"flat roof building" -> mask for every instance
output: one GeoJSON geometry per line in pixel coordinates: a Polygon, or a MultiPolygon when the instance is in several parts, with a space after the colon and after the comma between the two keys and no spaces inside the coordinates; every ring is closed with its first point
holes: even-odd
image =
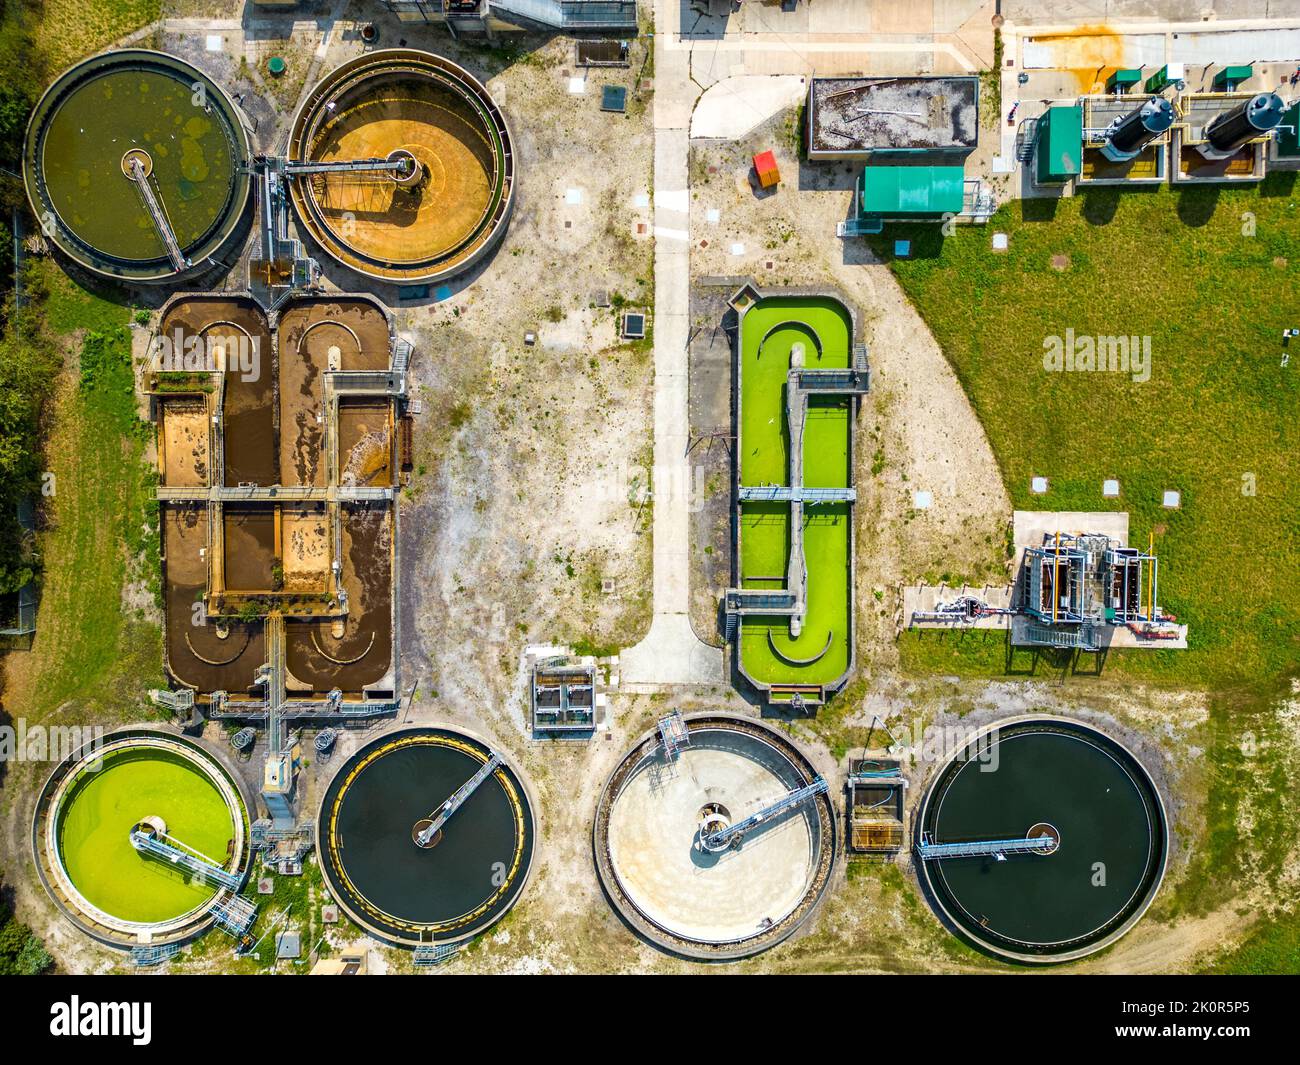
{"type": "Polygon", "coordinates": [[[956,215],[962,211],[964,198],[964,172],[962,166],[868,166],[863,168],[859,184],[861,216],[892,220],[924,220],[948,214],[956,215]]]}
{"type": "Polygon", "coordinates": [[[815,78],[810,80],[806,118],[808,159],[813,160],[866,160],[871,157],[925,153],[926,162],[958,164],[976,147],[979,129],[978,102],[978,79],[973,76],[937,77],[815,78]]]}

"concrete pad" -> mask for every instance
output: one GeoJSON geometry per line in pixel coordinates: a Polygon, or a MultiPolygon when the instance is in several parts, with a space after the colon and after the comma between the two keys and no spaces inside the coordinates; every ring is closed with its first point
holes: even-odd
{"type": "Polygon", "coordinates": [[[1090,533],[1103,534],[1125,546],[1129,544],[1129,512],[1106,511],[1098,512],[1045,512],[1016,510],[1013,515],[1013,540],[1018,554],[1026,547],[1042,545],[1044,535],[1067,534],[1074,535],[1090,533]]]}
{"type": "Polygon", "coordinates": [[[779,112],[798,103],[806,93],[806,79],[793,75],[770,76],[756,75],[744,75],[728,78],[710,87],[700,98],[692,115],[690,133],[692,138],[738,139],[779,112]]]}
{"type": "Polygon", "coordinates": [[[1063,35],[1049,34],[1038,37],[1027,35],[1022,42],[1021,66],[1028,69],[1043,68],[1093,71],[1100,67],[1161,67],[1166,61],[1166,35],[1156,33],[1125,35],[1118,33],[1103,33],[1094,35],[1063,35]]]}
{"type": "Polygon", "coordinates": [[[1013,602],[1015,585],[1011,584],[995,586],[968,586],[954,587],[923,584],[903,588],[903,622],[911,628],[952,629],[1007,629],[1011,622],[1011,615],[998,615],[966,621],[955,618],[948,621],[913,621],[916,612],[928,613],[936,611],[941,604],[947,604],[967,596],[976,598],[996,609],[1010,609],[1013,602]]]}
{"type": "MultiPolygon", "coordinates": [[[[656,613],[649,632],[639,644],[621,651],[624,688],[633,693],[655,692],[661,685],[708,685],[724,683],[726,678],[722,650],[700,642],[691,625],[684,605],[680,612],[656,613]]],[[[684,549],[675,553],[672,544],[661,545],[656,541],[655,579],[658,586],[684,584],[688,575],[684,549]]],[[[678,593],[674,586],[672,591],[674,600],[678,593]]]]}
{"type": "Polygon", "coordinates": [[[623,681],[629,691],[653,691],[662,685],[723,684],[725,675],[721,650],[698,640],[689,621],[689,543],[691,466],[687,456],[689,395],[688,349],[689,323],[689,122],[697,90],[691,79],[689,52],[671,50],[672,32],[655,35],[656,82],[663,87],[654,94],[655,139],[654,200],[656,327],[654,335],[655,389],[653,494],[654,614],[650,630],[640,643],[621,652],[623,681]]]}
{"type": "Polygon", "coordinates": [[[1219,66],[1267,62],[1300,62],[1300,30],[1292,29],[1270,28],[1266,29],[1188,33],[1181,33],[1170,44],[1170,59],[1185,62],[1190,67],[1214,64],[1219,66]]]}

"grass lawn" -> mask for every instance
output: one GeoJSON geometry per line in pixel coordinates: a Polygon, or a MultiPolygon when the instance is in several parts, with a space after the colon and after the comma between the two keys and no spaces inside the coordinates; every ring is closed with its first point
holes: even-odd
{"type": "MultiPolygon", "coordinates": [[[[1300,325],[1293,293],[1300,287],[1300,192],[1293,175],[1277,174],[1258,188],[1098,192],[1053,202],[1018,202],[1001,210],[987,227],[964,227],[945,240],[935,227],[889,226],[876,245],[885,258],[895,237],[911,237],[915,258],[891,262],[896,276],[944,348],[984,424],[1016,508],[1060,510],[1129,510],[1132,543],[1144,545],[1154,533],[1162,606],[1190,625],[1190,650],[1112,654],[1105,668],[1142,679],[1213,687],[1291,673],[1300,663],[1300,419],[1300,345],[1283,367],[1282,329],[1300,325]],[[1062,372],[1045,369],[1045,345],[1071,328],[1076,336],[1150,337],[1150,379],[1135,381],[1133,372],[1062,372]],[[1051,479],[1047,496],[1032,496],[1028,485],[1035,474],[1051,479]],[[992,253],[990,235],[1000,230],[1010,236],[1009,252],[992,253]],[[1181,510],[1161,507],[1164,489],[1182,491],[1181,510]],[[1102,499],[1102,480],[1121,481],[1121,499],[1102,499]]],[[[904,667],[979,674],[1005,671],[1003,640],[911,634],[902,641],[904,667]]]]}
{"type": "Polygon", "coordinates": [[[68,0],[44,0],[39,21],[36,25],[36,42],[48,66],[47,75],[53,77],[74,62],[102,49],[111,43],[161,17],[161,0],[96,0],[89,4],[68,0]]]}
{"type": "Polygon", "coordinates": [[[1217,975],[1271,975],[1300,973],[1300,913],[1292,911],[1264,921],[1237,947],[1217,959],[1206,968],[1205,972],[1217,975]]]}
{"type": "Polygon", "coordinates": [[[151,502],[153,481],[141,458],[146,424],[136,420],[128,325],[130,310],[77,287],[51,262],[41,263],[49,290],[45,319],[51,332],[71,339],[84,330],[81,378],[70,375],[57,394],[45,455],[57,489],[46,505],[50,526],[41,539],[44,573],[36,636],[31,651],[11,658],[11,679],[21,684],[9,695],[22,698],[24,715],[39,722],[68,699],[88,708],[72,716],[105,722],[148,716],[145,689],[163,684],[159,628],[123,610],[123,591],[133,559],[141,558],[140,571],[157,579],[156,505],[151,502]]]}

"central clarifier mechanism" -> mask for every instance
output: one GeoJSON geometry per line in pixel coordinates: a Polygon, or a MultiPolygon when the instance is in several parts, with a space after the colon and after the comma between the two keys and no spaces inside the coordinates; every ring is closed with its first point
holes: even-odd
{"type": "Polygon", "coordinates": [[[479,934],[509,910],[527,882],[535,844],[534,812],[520,775],[494,748],[458,730],[423,726],[397,729],[364,743],[342,766],[325,788],[317,823],[318,845],[325,879],[333,895],[358,925],[390,943],[412,946],[456,942],[479,934]],[[427,815],[431,801],[449,795],[432,815],[427,815]]]}
{"type": "Polygon", "coordinates": [[[1146,767],[1119,742],[1093,728],[1072,720],[1024,718],[996,724],[976,737],[935,773],[919,809],[914,849],[916,870],[926,893],[949,927],[991,954],[1026,963],[1072,960],[1104,948],[1134,926],[1150,904],[1163,877],[1168,847],[1167,822],[1159,793],[1146,767]]]}
{"type": "Polygon", "coordinates": [[[598,874],[614,908],[637,933],[659,947],[684,956],[716,960],[748,956],[771,947],[794,933],[814,913],[828,886],[836,852],[835,815],[826,780],[816,772],[809,758],[784,736],[759,722],[720,713],[684,717],[674,712],[627,753],[612,774],[597,805],[593,843],[598,874]]]}

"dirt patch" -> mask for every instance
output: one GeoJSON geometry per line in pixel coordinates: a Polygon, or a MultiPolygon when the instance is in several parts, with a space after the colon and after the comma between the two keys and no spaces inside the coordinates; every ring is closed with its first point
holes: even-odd
{"type": "Polygon", "coordinates": [[[511,694],[522,649],[528,642],[583,642],[610,648],[634,644],[649,623],[651,510],[636,507],[633,486],[649,478],[653,373],[649,341],[623,345],[617,335],[619,309],[653,302],[652,244],[634,235],[635,222],[649,220],[653,138],[645,100],[631,100],[626,116],[599,112],[600,85],[626,81],[626,70],[590,71],[582,96],[568,93],[572,41],[522,38],[523,58],[505,67],[491,50],[431,44],[482,77],[510,120],[517,156],[515,210],[500,248],[469,278],[453,283],[450,299],[397,310],[398,330],[414,341],[413,394],[423,410],[415,416],[412,482],[403,495],[403,598],[400,606],[405,682],[419,684],[418,702],[437,692],[436,709],[463,699],[482,707],[482,727],[509,734],[523,728],[523,705],[511,694]]]}
{"type": "Polygon", "coordinates": [[[207,486],[209,478],[209,420],[206,402],[195,399],[175,399],[164,402],[162,415],[163,465],[163,482],[169,486],[188,487],[207,486]]]}
{"type": "Polygon", "coordinates": [[[328,519],[323,505],[282,508],[283,586],[286,592],[320,593],[326,591],[331,555],[328,519]]]}

